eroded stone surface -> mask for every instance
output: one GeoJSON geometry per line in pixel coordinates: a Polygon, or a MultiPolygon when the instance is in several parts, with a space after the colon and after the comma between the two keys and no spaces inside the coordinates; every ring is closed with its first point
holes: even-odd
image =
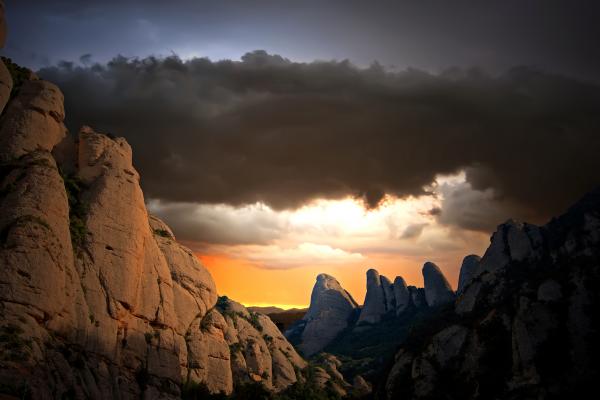
{"type": "Polygon", "coordinates": [[[425,295],[428,306],[432,307],[448,303],[454,301],[455,295],[450,285],[437,265],[430,262],[424,264],[422,272],[424,277],[425,295]]]}
{"type": "Polygon", "coordinates": [[[292,327],[292,332],[286,333],[289,335],[301,335],[301,341],[299,345],[300,350],[307,356],[311,355],[321,350],[328,344],[341,332],[347,327],[353,314],[358,306],[352,297],[339,283],[336,279],[329,275],[325,274],[319,274],[311,295],[311,302],[308,310],[298,327],[292,327]],[[302,332],[293,332],[294,328],[302,332]]]}

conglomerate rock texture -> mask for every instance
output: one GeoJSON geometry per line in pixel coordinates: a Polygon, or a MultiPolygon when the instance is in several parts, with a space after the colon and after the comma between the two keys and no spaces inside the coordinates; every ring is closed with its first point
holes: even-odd
{"type": "MultiPolygon", "coordinates": [[[[217,290],[210,274],[191,251],[178,243],[169,227],[147,212],[137,172],[132,165],[132,149],[124,139],[98,133],[87,127],[82,128],[76,140],[68,134],[63,123],[64,113],[62,92],[55,86],[32,76],[8,102],[0,118],[0,383],[4,393],[41,399],[62,398],[122,399],[145,398],[178,398],[185,382],[205,383],[211,391],[231,393],[235,384],[247,381],[261,381],[268,389],[279,391],[297,381],[305,363],[268,317],[250,313],[242,306],[227,299],[218,300],[217,290]]],[[[0,99],[4,99],[0,73],[0,99]]]]}

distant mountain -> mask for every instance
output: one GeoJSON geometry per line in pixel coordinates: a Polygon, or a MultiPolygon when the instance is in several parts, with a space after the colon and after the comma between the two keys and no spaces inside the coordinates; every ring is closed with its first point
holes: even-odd
{"type": "Polygon", "coordinates": [[[298,309],[300,308],[284,309],[272,306],[261,307],[257,306],[248,307],[249,311],[260,313],[268,316],[274,322],[281,332],[285,332],[291,326],[298,321],[302,319],[308,310],[308,308],[298,309]]]}
{"type": "Polygon", "coordinates": [[[273,313],[280,313],[285,311],[287,311],[283,309],[278,307],[270,306],[263,306],[265,307],[257,306],[250,306],[246,308],[250,311],[260,313],[266,315],[273,313]]]}

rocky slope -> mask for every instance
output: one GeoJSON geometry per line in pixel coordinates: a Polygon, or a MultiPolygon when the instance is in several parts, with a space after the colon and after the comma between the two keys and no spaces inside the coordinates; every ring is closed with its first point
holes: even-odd
{"type": "Polygon", "coordinates": [[[600,370],[598,362],[600,348],[597,341],[600,319],[596,311],[600,303],[600,188],[589,194],[560,217],[541,227],[509,221],[499,227],[492,237],[490,246],[481,259],[466,259],[462,267],[459,297],[426,321],[405,340],[378,391],[380,398],[448,399],[587,398],[595,389],[600,370]]]}
{"type": "Polygon", "coordinates": [[[139,176],[132,164],[132,149],[125,140],[82,128],[76,140],[68,134],[63,123],[65,114],[62,93],[56,86],[31,74],[14,90],[11,77],[0,64],[0,219],[0,393],[39,399],[63,398],[122,399],[179,398],[183,384],[192,382],[203,383],[213,392],[231,393],[235,385],[245,382],[260,382],[271,391],[280,391],[300,379],[306,364],[268,317],[251,312],[229,299],[219,298],[212,277],[190,250],[178,244],[172,231],[158,218],[148,215],[139,183],[139,176]]]}

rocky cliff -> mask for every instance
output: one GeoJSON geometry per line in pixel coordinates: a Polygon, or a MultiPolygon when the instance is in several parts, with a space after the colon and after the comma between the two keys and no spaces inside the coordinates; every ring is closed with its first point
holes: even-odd
{"type": "Polygon", "coordinates": [[[439,312],[422,322],[403,343],[378,392],[380,398],[448,399],[587,398],[595,389],[600,370],[598,360],[600,353],[597,339],[600,320],[596,311],[600,303],[600,188],[589,194],[560,217],[541,227],[509,221],[499,227],[492,237],[490,246],[481,259],[471,258],[463,263],[459,297],[439,312]]]}
{"type": "Polygon", "coordinates": [[[245,382],[260,382],[269,390],[280,391],[300,379],[306,364],[268,317],[249,312],[241,305],[225,298],[219,298],[211,275],[190,250],[180,245],[167,225],[147,212],[139,182],[140,177],[132,164],[132,149],[125,140],[82,128],[76,138],[68,134],[63,123],[65,115],[62,92],[56,86],[31,74],[16,89],[4,63],[0,65],[0,219],[0,392],[22,398],[50,399],[57,398],[127,399],[178,398],[184,385],[203,383],[213,392],[231,393],[235,385],[245,382]]]}

